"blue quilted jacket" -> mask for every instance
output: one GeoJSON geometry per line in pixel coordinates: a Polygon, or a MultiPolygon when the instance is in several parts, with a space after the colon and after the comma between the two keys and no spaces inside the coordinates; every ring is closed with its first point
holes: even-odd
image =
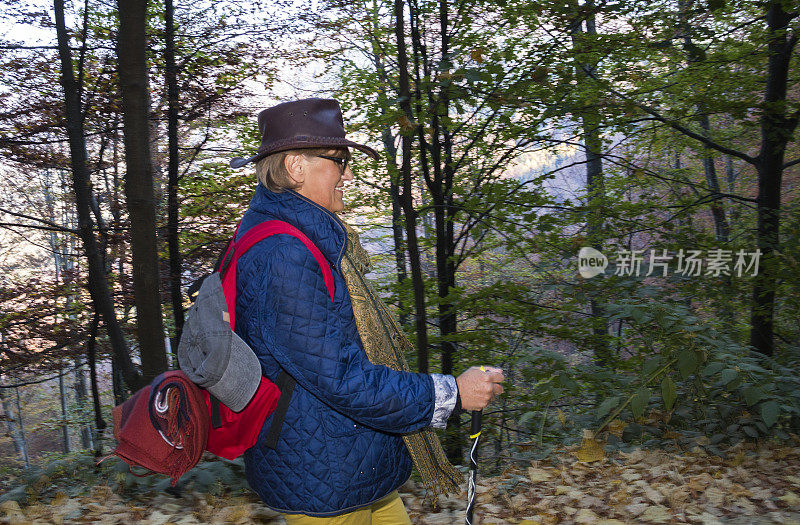
{"type": "Polygon", "coordinates": [[[254,246],[238,261],[236,331],[255,350],[265,376],[275,381],[282,367],[297,381],[275,450],[262,444],[273,418],[267,418],[257,444],[245,453],[247,481],[267,505],[277,511],[322,516],[345,513],[378,500],[400,486],[410,475],[411,461],[400,435],[429,425],[434,411],[434,385],[429,375],[396,371],[369,363],[358,334],[346,285],[342,278],[340,264],[346,248],[346,232],[337,216],[293,191],[274,193],[259,184],[239,229],[239,237],[257,223],[278,218],[295,226],[308,236],[328,260],[333,270],[336,297],[331,301],[319,267],[309,250],[291,235],[273,235],[254,246]]]}

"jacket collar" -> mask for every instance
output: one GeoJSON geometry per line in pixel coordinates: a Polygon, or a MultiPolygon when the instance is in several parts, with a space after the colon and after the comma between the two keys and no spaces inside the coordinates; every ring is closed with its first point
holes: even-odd
{"type": "Polygon", "coordinates": [[[294,191],[290,190],[279,193],[272,192],[259,182],[248,209],[241,222],[238,237],[256,224],[269,220],[282,220],[294,226],[300,230],[319,248],[322,253],[337,270],[341,272],[341,260],[345,252],[347,243],[347,235],[344,225],[335,214],[294,191]]]}

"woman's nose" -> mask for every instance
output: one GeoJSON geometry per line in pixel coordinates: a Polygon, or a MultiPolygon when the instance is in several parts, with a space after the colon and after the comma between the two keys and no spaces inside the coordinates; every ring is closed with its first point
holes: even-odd
{"type": "Polygon", "coordinates": [[[342,179],[346,181],[350,181],[353,180],[353,174],[349,165],[345,168],[343,175],[342,173],[342,179]]]}

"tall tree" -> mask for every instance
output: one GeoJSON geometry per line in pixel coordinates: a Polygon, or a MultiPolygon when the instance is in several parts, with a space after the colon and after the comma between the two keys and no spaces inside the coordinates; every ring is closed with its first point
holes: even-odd
{"type": "Polygon", "coordinates": [[[399,96],[400,107],[403,116],[408,125],[402,134],[402,165],[400,171],[402,183],[402,191],[400,198],[405,216],[407,247],[409,255],[414,293],[418,370],[427,374],[429,366],[426,300],[417,233],[417,214],[413,204],[412,148],[413,134],[410,86],[408,63],[405,41],[405,25],[403,0],[394,0],[395,34],[398,54],[399,96]]]}
{"type": "Polygon", "coordinates": [[[115,357],[128,385],[135,390],[141,383],[141,377],[134,366],[118,321],[106,277],[105,265],[96,240],[93,229],[94,223],[91,216],[91,203],[90,182],[83,126],[83,116],[79,95],[78,84],[75,79],[68,34],[65,23],[63,0],[54,0],[54,6],[61,71],[61,82],[64,94],[64,112],[69,143],[72,180],[78,223],[78,230],[86,256],[88,269],[88,288],[96,311],[100,313],[109,335],[115,357]]]}
{"type": "MultiPolygon", "coordinates": [[[[689,2],[682,0],[679,4],[681,23],[683,35],[683,44],[687,57],[687,63],[692,64],[704,59],[704,52],[693,42],[692,28],[688,21],[687,10],[691,7],[689,2]]],[[[726,217],[725,208],[722,200],[718,198],[712,198],[709,203],[715,227],[715,238],[722,243],[728,243],[730,235],[730,226],[726,217]]],[[[703,169],[709,192],[715,197],[721,194],[720,186],[717,174],[714,153],[707,145],[703,145],[702,157],[703,169]]],[[[711,122],[707,111],[703,104],[698,104],[697,111],[697,120],[703,133],[707,137],[711,137],[711,122]]]]}
{"type": "MultiPolygon", "coordinates": [[[[582,140],[586,158],[586,196],[587,210],[586,219],[587,237],[589,245],[599,251],[603,251],[603,211],[605,200],[605,185],[603,167],[602,115],[596,106],[596,98],[588,96],[589,102],[578,110],[582,131],[582,140]]],[[[587,39],[597,39],[595,6],[593,0],[587,0],[581,10],[576,0],[570,3],[575,13],[571,28],[571,38],[578,62],[576,69],[576,77],[579,88],[592,90],[590,75],[596,74],[596,65],[593,60],[584,58],[592,55],[584,49],[587,39]]],[[[608,323],[596,289],[589,292],[590,298],[589,305],[593,336],[591,340],[595,359],[602,366],[610,366],[612,362],[608,338],[608,323]]]]}
{"type": "Polygon", "coordinates": [[[165,77],[167,93],[168,116],[167,120],[168,138],[168,168],[167,235],[169,251],[169,269],[172,306],[176,332],[175,337],[176,342],[180,340],[184,322],[184,315],[181,288],[181,269],[182,265],[179,238],[179,205],[178,196],[179,174],[179,154],[178,131],[179,92],[178,87],[177,68],[175,56],[175,29],[173,0],[165,0],[165,77]]]}
{"type": "Polygon", "coordinates": [[[788,4],[780,0],[771,0],[766,11],[768,54],[763,110],[761,118],[761,146],[757,159],[751,159],[758,172],[757,221],[758,249],[762,252],[765,263],[765,271],[756,276],[752,296],[750,343],[757,351],[767,355],[774,355],[774,328],[776,285],[776,254],[780,249],[780,216],[783,173],[787,166],[784,161],[787,144],[791,141],[800,117],[800,107],[791,112],[787,111],[787,95],[790,67],[794,50],[798,40],[798,29],[789,27],[790,21],[798,17],[797,4],[792,11],[787,11],[788,4]]]}
{"type": "Polygon", "coordinates": [[[130,231],[133,265],[134,298],[136,306],[137,336],[141,358],[143,379],[148,382],[168,368],[164,339],[156,232],[156,214],[150,134],[150,100],[148,88],[148,70],[146,56],[147,45],[146,34],[147,0],[118,0],[120,23],[117,43],[118,73],[122,96],[126,168],[125,179],[125,190],[130,223],[130,231]]]}
{"type": "MultiPolygon", "coordinates": [[[[26,467],[30,466],[30,462],[28,453],[27,442],[25,438],[21,412],[15,413],[10,397],[10,389],[3,385],[0,389],[0,407],[3,408],[5,425],[7,434],[11,436],[15,451],[19,455],[26,467]]],[[[0,378],[4,377],[0,374],[0,378]]]]}

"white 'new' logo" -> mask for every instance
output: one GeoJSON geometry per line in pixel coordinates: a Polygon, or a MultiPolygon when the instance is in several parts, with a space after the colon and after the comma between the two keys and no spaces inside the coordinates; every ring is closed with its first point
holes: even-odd
{"type": "Polygon", "coordinates": [[[581,276],[587,279],[603,273],[608,265],[608,261],[607,257],[597,250],[591,247],[583,247],[579,249],[578,260],[578,269],[581,276]]]}

